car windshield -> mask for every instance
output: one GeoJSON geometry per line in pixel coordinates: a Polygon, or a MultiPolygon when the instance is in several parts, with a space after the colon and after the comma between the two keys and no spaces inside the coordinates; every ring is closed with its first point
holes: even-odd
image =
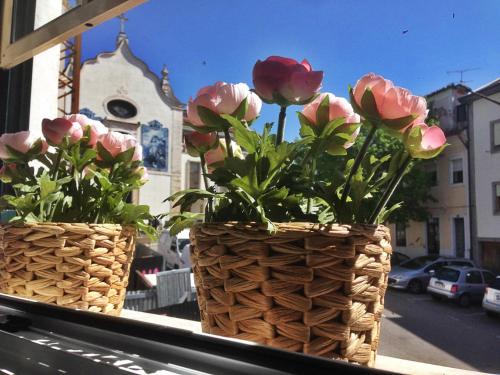
{"type": "Polygon", "coordinates": [[[456,282],[460,276],[460,272],[456,270],[449,268],[442,268],[436,272],[436,276],[438,279],[452,282],[456,282]]]}
{"type": "Polygon", "coordinates": [[[400,263],[400,267],[408,269],[413,269],[413,270],[422,268],[432,262],[432,260],[426,257],[418,257],[402,263],[401,265],[400,263]]]}

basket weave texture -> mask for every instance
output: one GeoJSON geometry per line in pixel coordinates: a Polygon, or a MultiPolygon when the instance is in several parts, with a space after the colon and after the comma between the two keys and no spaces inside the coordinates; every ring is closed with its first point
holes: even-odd
{"type": "Polygon", "coordinates": [[[268,234],[264,227],[254,224],[222,223],[218,224],[200,224],[191,230],[191,256],[198,296],[203,332],[253,341],[282,349],[354,362],[370,366],[374,363],[379,340],[380,326],[392,250],[388,227],[372,225],[335,225],[321,226],[317,224],[301,223],[278,224],[278,233],[268,234]]]}
{"type": "Polygon", "coordinates": [[[136,231],[134,227],[115,224],[44,223],[32,223],[20,225],[0,225],[0,292],[6,293],[57,305],[113,315],[119,315],[123,306],[135,244],[136,231]]]}

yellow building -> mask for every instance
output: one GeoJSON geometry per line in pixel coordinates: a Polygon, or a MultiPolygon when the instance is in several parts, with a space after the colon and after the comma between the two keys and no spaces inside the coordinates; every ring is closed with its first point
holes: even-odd
{"type": "Polygon", "coordinates": [[[426,202],[430,216],[427,222],[415,222],[391,224],[393,248],[411,257],[422,255],[433,254],[471,258],[468,168],[468,160],[466,128],[463,121],[457,121],[461,115],[457,108],[459,104],[458,98],[466,93],[463,87],[458,85],[451,85],[427,95],[431,115],[439,120],[441,126],[447,135],[449,145],[438,158],[422,163],[422,167],[430,174],[434,185],[431,189],[431,195],[435,198],[435,202],[426,202]]]}

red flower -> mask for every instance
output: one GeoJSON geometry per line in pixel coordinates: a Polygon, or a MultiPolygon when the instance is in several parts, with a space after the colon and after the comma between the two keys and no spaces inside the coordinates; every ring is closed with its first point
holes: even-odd
{"type": "Polygon", "coordinates": [[[253,81],[256,91],[262,99],[268,102],[276,102],[281,105],[298,104],[303,104],[313,98],[320,88],[322,83],[323,75],[323,71],[313,71],[311,66],[307,60],[303,60],[300,64],[294,59],[276,56],[272,56],[263,61],[258,60],[253,69],[253,81]]]}

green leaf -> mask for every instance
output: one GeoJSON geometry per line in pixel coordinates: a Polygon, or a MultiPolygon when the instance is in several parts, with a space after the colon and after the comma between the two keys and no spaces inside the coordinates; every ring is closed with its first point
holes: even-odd
{"type": "Polygon", "coordinates": [[[361,100],[361,104],[362,108],[368,117],[374,118],[378,118],[380,117],[374,96],[370,88],[366,88],[361,100]]]}
{"type": "Polygon", "coordinates": [[[128,163],[133,160],[132,159],[134,155],[135,151],[135,147],[133,147],[118,154],[117,153],[115,160],[118,162],[128,163]]]}
{"type": "Polygon", "coordinates": [[[315,131],[315,125],[310,122],[309,119],[300,112],[297,112],[297,113],[301,127],[300,128],[300,133],[301,137],[303,137],[316,136],[315,131]]]}
{"type": "Polygon", "coordinates": [[[97,142],[97,149],[98,153],[102,158],[105,162],[114,162],[114,158],[113,157],[106,149],[102,144],[101,142],[97,142]]]}
{"type": "Polygon", "coordinates": [[[243,119],[245,116],[248,110],[248,98],[245,98],[240,104],[236,110],[232,113],[232,116],[237,118],[239,119],[243,119]]]}
{"type": "MultiPolygon", "coordinates": [[[[406,127],[412,123],[417,117],[416,115],[408,115],[410,116],[405,116],[400,118],[392,119],[383,119],[382,122],[387,128],[398,131],[406,127]]],[[[396,134],[400,136],[400,135],[401,134],[397,133],[396,134]]]]}
{"type": "Polygon", "coordinates": [[[5,145],[6,148],[8,152],[12,158],[7,159],[10,160],[22,160],[26,159],[26,155],[25,154],[20,152],[13,148],[9,145],[5,145]]]}
{"type": "Polygon", "coordinates": [[[249,129],[244,125],[237,119],[232,116],[228,115],[221,115],[222,118],[229,122],[232,126],[234,130],[234,136],[237,144],[250,153],[255,153],[260,142],[260,138],[258,134],[254,131],[249,129]]]}
{"type": "Polygon", "coordinates": [[[350,102],[355,112],[362,115],[364,114],[363,110],[359,106],[354,98],[353,89],[349,84],[348,90],[349,92],[350,102]]]}
{"type": "MultiPolygon", "coordinates": [[[[345,128],[345,127],[341,125],[352,125],[350,124],[345,124],[345,118],[341,117],[333,120],[327,123],[324,127],[321,134],[322,137],[326,137],[335,132],[339,127],[345,128]]],[[[354,125],[355,127],[351,133],[352,134],[358,126],[359,125],[354,125]]]]}
{"type": "Polygon", "coordinates": [[[326,125],[329,121],[329,97],[330,96],[326,95],[325,96],[318,107],[316,111],[316,125],[321,128],[326,125]]]}
{"type": "Polygon", "coordinates": [[[206,125],[211,126],[215,129],[221,131],[225,130],[229,128],[229,124],[218,114],[210,109],[203,106],[197,106],[197,111],[200,118],[202,122],[206,125]]]}
{"type": "Polygon", "coordinates": [[[39,180],[40,188],[40,197],[42,200],[46,198],[51,194],[56,191],[58,187],[56,182],[51,180],[49,176],[46,173],[41,176],[39,180]]]}

